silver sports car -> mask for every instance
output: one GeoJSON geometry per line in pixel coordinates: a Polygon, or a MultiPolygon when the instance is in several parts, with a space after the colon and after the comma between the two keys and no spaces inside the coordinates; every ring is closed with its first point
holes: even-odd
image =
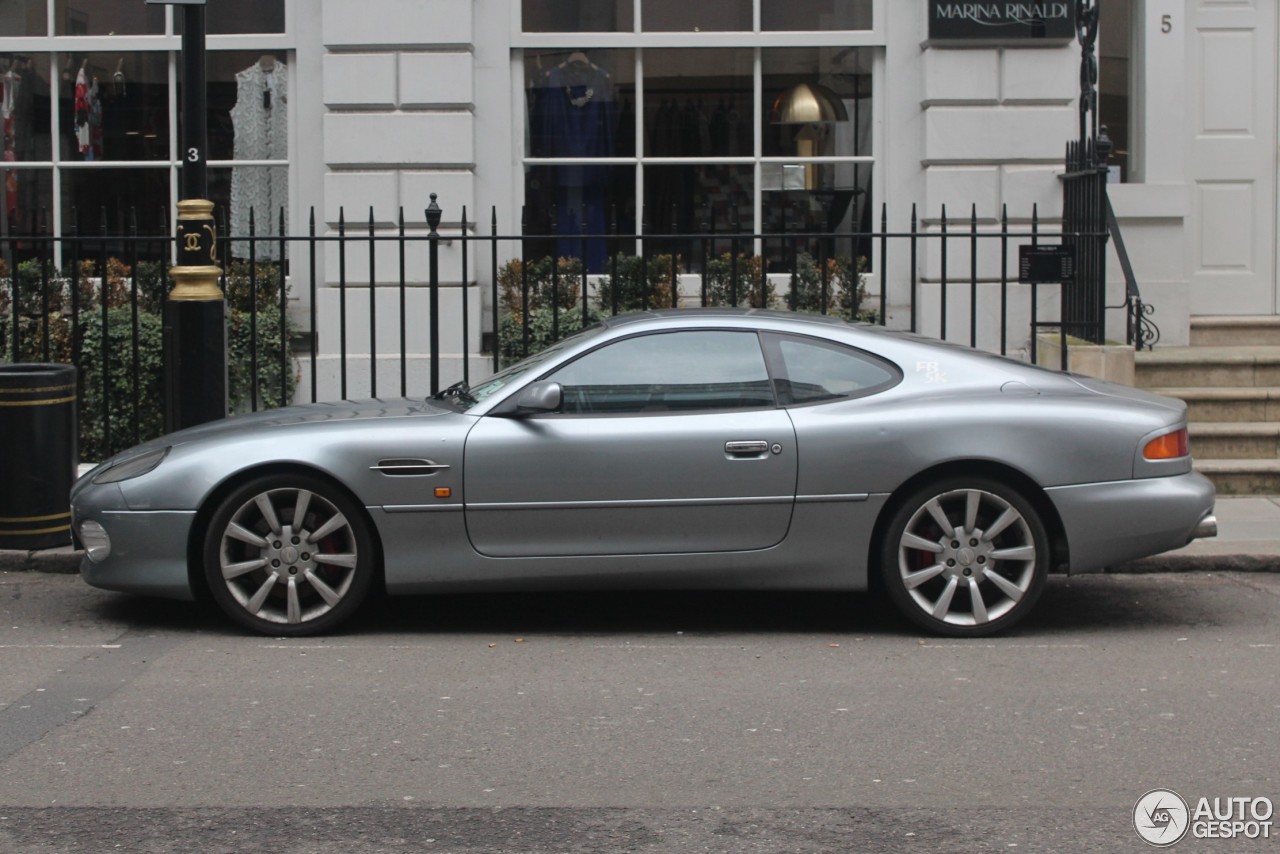
{"type": "Polygon", "coordinates": [[[80,478],[72,493],[74,532],[86,552],[80,572],[90,584],[108,589],[187,599],[209,596],[234,620],[253,631],[280,636],[328,631],[349,617],[376,584],[395,594],[504,589],[731,588],[856,591],[877,583],[909,619],[940,635],[978,636],[1006,629],[1031,611],[1051,571],[1086,572],[1171,549],[1216,532],[1213,485],[1192,470],[1183,402],[879,328],[818,317],[745,310],[691,310],[622,315],[583,331],[471,388],[458,384],[425,401],[405,399],[304,405],[226,420],[178,432],[120,454],[80,478]]]}

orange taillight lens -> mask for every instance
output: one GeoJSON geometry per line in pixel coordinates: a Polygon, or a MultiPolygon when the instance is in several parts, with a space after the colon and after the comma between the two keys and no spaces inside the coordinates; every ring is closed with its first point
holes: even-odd
{"type": "Polygon", "coordinates": [[[1143,457],[1150,460],[1172,459],[1189,455],[1188,434],[1186,427],[1150,440],[1143,449],[1143,457]]]}

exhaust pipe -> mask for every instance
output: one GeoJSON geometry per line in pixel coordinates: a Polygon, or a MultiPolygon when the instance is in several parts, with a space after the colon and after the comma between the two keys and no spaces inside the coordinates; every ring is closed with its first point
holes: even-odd
{"type": "Polygon", "coordinates": [[[1201,519],[1191,534],[1190,541],[1195,539],[1216,537],[1218,533],[1218,525],[1216,516],[1211,513],[1201,519]]]}

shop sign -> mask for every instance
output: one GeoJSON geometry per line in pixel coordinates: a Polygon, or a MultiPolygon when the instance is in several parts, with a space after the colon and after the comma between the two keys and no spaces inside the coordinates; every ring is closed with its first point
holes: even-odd
{"type": "Polygon", "coordinates": [[[1040,245],[1019,245],[1019,282],[1025,284],[1048,284],[1074,281],[1075,276],[1075,253],[1073,248],[1060,245],[1040,245]]]}
{"type": "Polygon", "coordinates": [[[929,0],[929,41],[945,43],[1016,43],[1032,41],[1067,41],[1075,38],[1074,0],[1000,0],[996,2],[964,2],[960,0],[929,0]]]}

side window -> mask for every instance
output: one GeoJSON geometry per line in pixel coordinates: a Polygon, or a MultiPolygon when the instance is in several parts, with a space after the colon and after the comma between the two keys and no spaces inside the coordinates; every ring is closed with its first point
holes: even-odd
{"type": "Polygon", "coordinates": [[[770,343],[778,363],[776,374],[778,397],[783,404],[801,404],[866,395],[890,386],[898,381],[900,374],[891,364],[859,351],[828,342],[799,337],[771,336],[770,343]]]}
{"type": "Polygon", "coordinates": [[[564,390],[564,413],[606,414],[762,408],[776,405],[757,335],[753,332],[699,330],[655,334],[620,340],[590,352],[547,378],[560,383],[564,390]]]}

